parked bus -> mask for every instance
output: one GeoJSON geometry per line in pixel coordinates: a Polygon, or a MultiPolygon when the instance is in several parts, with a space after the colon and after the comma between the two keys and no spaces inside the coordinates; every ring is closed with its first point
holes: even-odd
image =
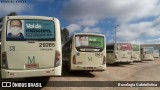
{"type": "Polygon", "coordinates": [[[105,36],[100,34],[84,33],[75,33],[63,46],[62,50],[63,52],[63,60],[65,60],[70,71],[71,70],[76,70],[93,71],[104,71],[106,68],[106,53],[105,40],[105,36]]]}
{"type": "Polygon", "coordinates": [[[110,64],[118,63],[122,62],[126,62],[131,63],[133,61],[132,58],[132,45],[129,43],[109,43],[111,44],[106,44],[106,51],[107,63],[110,64]]]}
{"type": "Polygon", "coordinates": [[[140,45],[134,44],[132,44],[132,48],[133,52],[132,53],[132,57],[133,61],[141,61],[140,50],[140,45]]]}
{"type": "Polygon", "coordinates": [[[154,54],[153,52],[154,58],[159,58],[159,50],[154,50],[154,54]]]}
{"type": "Polygon", "coordinates": [[[36,16],[6,16],[3,20],[1,43],[1,78],[16,78],[27,77],[48,76],[61,76],[62,58],[61,42],[60,29],[60,24],[58,19],[50,17],[36,16]]]}
{"type": "Polygon", "coordinates": [[[141,59],[144,60],[154,60],[153,51],[154,53],[154,47],[142,47],[141,50],[141,59]]]}

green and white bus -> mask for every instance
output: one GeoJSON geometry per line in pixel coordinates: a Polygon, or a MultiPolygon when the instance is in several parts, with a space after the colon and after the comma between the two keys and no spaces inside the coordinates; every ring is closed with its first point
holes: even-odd
{"type": "Polygon", "coordinates": [[[132,44],[132,48],[133,52],[132,53],[132,57],[133,61],[141,61],[141,57],[140,54],[141,56],[140,49],[140,45],[136,44],[132,44]]]}
{"type": "Polygon", "coordinates": [[[67,64],[67,66],[71,71],[74,70],[91,71],[104,71],[106,68],[106,53],[105,40],[105,36],[100,34],[86,33],[75,33],[63,46],[62,50],[63,52],[63,61],[64,59],[67,64]]]}
{"type": "Polygon", "coordinates": [[[50,17],[36,16],[6,16],[3,20],[2,32],[1,41],[1,58],[0,62],[1,68],[1,78],[17,78],[28,77],[49,76],[61,76],[62,60],[61,38],[60,33],[60,24],[58,19],[50,17]]]}
{"type": "Polygon", "coordinates": [[[153,54],[154,56],[154,58],[159,58],[159,50],[154,50],[153,54]]]}
{"type": "Polygon", "coordinates": [[[141,60],[154,60],[153,51],[154,53],[154,47],[141,47],[141,60]]]}
{"type": "Polygon", "coordinates": [[[119,63],[124,62],[131,63],[133,61],[132,58],[132,45],[130,43],[126,43],[122,42],[124,43],[116,42],[118,43],[112,43],[106,44],[106,55],[107,63],[110,64],[119,63]]]}

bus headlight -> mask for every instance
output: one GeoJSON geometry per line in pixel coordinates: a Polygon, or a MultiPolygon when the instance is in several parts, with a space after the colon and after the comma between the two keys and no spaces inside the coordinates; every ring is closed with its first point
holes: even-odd
{"type": "Polygon", "coordinates": [[[54,67],[56,67],[60,65],[60,53],[61,52],[57,51],[56,50],[55,57],[54,67]]]}

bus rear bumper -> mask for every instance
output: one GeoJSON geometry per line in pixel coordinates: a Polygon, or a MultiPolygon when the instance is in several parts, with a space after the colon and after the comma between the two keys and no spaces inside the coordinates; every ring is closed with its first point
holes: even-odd
{"type": "Polygon", "coordinates": [[[133,61],[141,61],[141,59],[133,59],[133,61]]]}
{"type": "Polygon", "coordinates": [[[120,63],[130,63],[134,61],[132,60],[113,60],[109,62],[107,62],[107,64],[111,64],[120,63]]]}
{"type": "Polygon", "coordinates": [[[54,76],[55,74],[55,69],[53,68],[49,68],[45,69],[40,69],[36,70],[38,69],[34,70],[15,70],[1,69],[1,77],[2,79],[9,78],[19,78],[28,77],[32,77],[47,76],[54,76]]]}
{"type": "Polygon", "coordinates": [[[153,57],[156,58],[160,58],[158,57],[153,57]]]}
{"type": "Polygon", "coordinates": [[[153,58],[149,58],[151,59],[144,59],[141,61],[151,61],[152,59],[152,61],[156,59],[153,58]]]}
{"type": "Polygon", "coordinates": [[[133,60],[116,60],[115,63],[126,62],[133,62],[133,60]]]}
{"type": "Polygon", "coordinates": [[[96,66],[91,66],[79,65],[75,65],[73,66],[72,66],[71,70],[78,70],[91,71],[105,71],[106,69],[106,65],[96,66]]]}

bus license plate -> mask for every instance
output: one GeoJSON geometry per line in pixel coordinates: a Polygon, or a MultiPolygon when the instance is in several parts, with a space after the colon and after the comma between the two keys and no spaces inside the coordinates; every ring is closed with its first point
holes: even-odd
{"type": "Polygon", "coordinates": [[[90,70],[94,70],[96,68],[92,67],[85,67],[85,69],[90,70]]]}
{"type": "Polygon", "coordinates": [[[26,64],[26,69],[34,69],[39,68],[39,64],[26,64]]]}

